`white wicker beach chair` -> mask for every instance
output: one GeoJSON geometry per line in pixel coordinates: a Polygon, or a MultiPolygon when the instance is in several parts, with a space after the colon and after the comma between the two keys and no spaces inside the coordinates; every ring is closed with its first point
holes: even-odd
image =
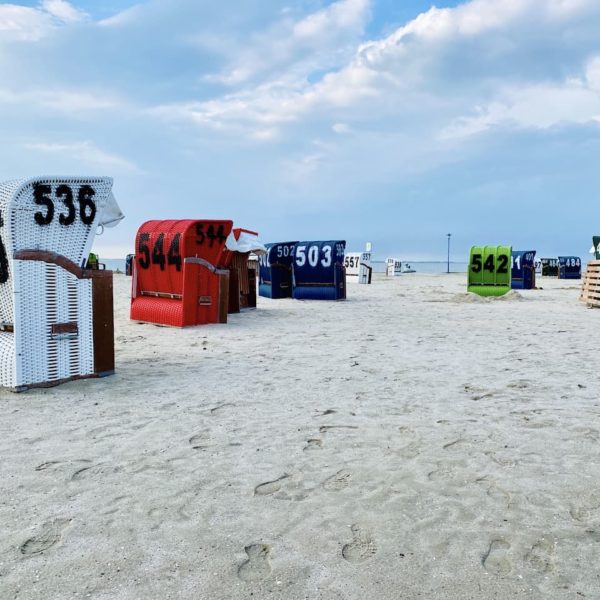
{"type": "Polygon", "coordinates": [[[113,209],[116,205],[111,193],[112,179],[103,177],[42,177],[0,183],[0,385],[18,390],[34,386],[54,385],[66,380],[103,374],[100,346],[112,345],[112,273],[104,271],[91,272],[84,268],[98,226],[107,207],[113,209]],[[94,315],[93,305],[95,296],[102,297],[105,304],[110,300],[110,314],[94,315]]]}

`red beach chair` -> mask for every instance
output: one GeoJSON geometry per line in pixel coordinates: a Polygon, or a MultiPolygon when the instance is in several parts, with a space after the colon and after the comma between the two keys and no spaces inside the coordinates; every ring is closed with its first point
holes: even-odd
{"type": "Polygon", "coordinates": [[[133,267],[132,296],[130,316],[132,320],[181,327],[212,323],[226,323],[229,282],[229,272],[216,266],[232,228],[232,220],[157,220],[145,222],[139,229],[136,238],[136,252],[133,267]]]}

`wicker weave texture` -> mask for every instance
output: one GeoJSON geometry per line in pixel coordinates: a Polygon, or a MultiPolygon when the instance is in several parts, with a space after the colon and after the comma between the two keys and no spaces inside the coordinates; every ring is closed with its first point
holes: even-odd
{"type": "Polygon", "coordinates": [[[5,249],[8,263],[8,277],[0,285],[0,320],[12,327],[13,331],[0,332],[0,382],[2,386],[15,388],[93,374],[94,359],[93,352],[92,283],[87,279],[80,279],[57,264],[28,260],[14,260],[14,253],[21,250],[37,250],[53,252],[63,256],[78,265],[82,265],[91,249],[97,226],[111,191],[112,179],[92,177],[41,177],[0,184],[0,236],[5,249]],[[81,189],[91,190],[89,197],[93,199],[94,209],[87,205],[87,213],[79,207],[83,204],[78,202],[81,189]],[[45,193],[54,209],[35,201],[34,192],[37,186],[45,186],[45,193]],[[72,196],[71,209],[59,187],[70,190],[72,196]],[[48,223],[40,223],[40,215],[48,218],[48,223]]]}
{"type": "Polygon", "coordinates": [[[23,335],[15,335],[17,346],[16,368],[17,378],[13,387],[30,385],[42,382],[50,382],[93,373],[92,284],[90,280],[78,280],[75,276],[56,265],[32,261],[14,261],[14,274],[20,290],[31,290],[37,288],[35,293],[16,292],[16,310],[15,333],[24,331],[23,335]],[[60,323],[74,323],[77,327],[77,334],[52,334],[52,326],[60,323]]]}
{"type": "Polygon", "coordinates": [[[15,347],[14,334],[8,332],[0,331],[0,386],[5,387],[15,387],[16,375],[15,371],[16,367],[15,360],[15,347]]]}

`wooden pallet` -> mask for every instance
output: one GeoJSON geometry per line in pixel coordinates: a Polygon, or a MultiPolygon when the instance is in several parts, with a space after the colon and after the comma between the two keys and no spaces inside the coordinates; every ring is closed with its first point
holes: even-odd
{"type": "Polygon", "coordinates": [[[583,277],[582,289],[582,293],[580,297],[581,301],[586,303],[590,307],[595,307],[600,308],[600,260],[597,260],[588,262],[587,270],[583,277]]]}

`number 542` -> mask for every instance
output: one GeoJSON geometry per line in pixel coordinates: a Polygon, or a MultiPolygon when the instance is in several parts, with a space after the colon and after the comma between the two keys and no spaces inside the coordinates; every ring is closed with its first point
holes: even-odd
{"type": "Polygon", "coordinates": [[[508,272],[508,264],[509,260],[507,255],[501,253],[498,257],[498,263],[496,264],[494,254],[489,254],[484,263],[482,254],[473,254],[471,268],[472,272],[477,273],[481,272],[483,269],[491,273],[504,274],[508,272]]]}

